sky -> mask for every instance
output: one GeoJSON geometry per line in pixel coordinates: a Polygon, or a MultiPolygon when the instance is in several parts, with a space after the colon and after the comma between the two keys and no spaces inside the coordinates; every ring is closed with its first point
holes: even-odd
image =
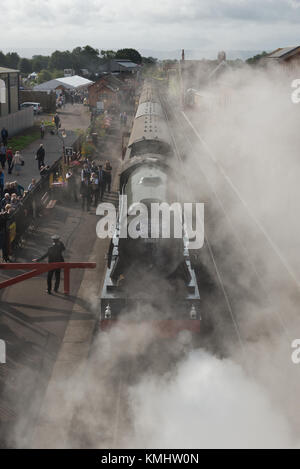
{"type": "Polygon", "coordinates": [[[210,51],[208,50],[272,50],[278,47],[300,44],[300,0],[80,0],[0,0],[0,10],[5,18],[5,34],[1,35],[0,49],[6,52],[10,50],[22,50],[46,52],[57,49],[64,50],[88,44],[99,49],[116,49],[124,47],[132,47],[139,50],[160,51],[173,51],[178,49],[210,51]]]}

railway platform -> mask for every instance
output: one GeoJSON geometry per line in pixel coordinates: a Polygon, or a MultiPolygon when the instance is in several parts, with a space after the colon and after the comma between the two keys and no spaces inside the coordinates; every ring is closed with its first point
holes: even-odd
{"type": "MultiPolygon", "coordinates": [[[[30,236],[25,245],[16,255],[17,262],[28,263],[34,258],[44,253],[51,244],[51,235],[55,233],[59,234],[66,247],[65,260],[73,262],[96,262],[97,269],[89,271],[77,270],[71,271],[70,296],[64,295],[63,278],[58,294],[47,295],[46,274],[31,278],[0,291],[0,338],[5,341],[7,350],[6,364],[2,364],[0,368],[0,427],[6,436],[10,433],[6,427],[11,425],[18,434],[17,439],[22,438],[22,429],[15,423],[34,418],[38,409],[59,351],[64,340],[66,331],[71,320],[73,333],[68,330],[68,340],[72,340],[74,334],[78,337],[85,334],[87,325],[91,326],[97,315],[97,297],[101,272],[105,264],[106,242],[96,238],[97,217],[94,210],[89,213],[81,211],[79,204],[71,203],[67,205],[58,205],[53,212],[42,220],[37,231],[30,236]],[[28,412],[28,406],[32,407],[32,412],[28,412]]],[[[0,270],[0,282],[17,274],[11,271],[0,270]]],[[[18,442],[2,440],[2,446],[19,444],[18,442]]]]}
{"type": "MultiPolygon", "coordinates": [[[[66,377],[78,368],[80,360],[84,361],[88,354],[99,311],[98,298],[106,265],[106,256],[110,239],[98,239],[96,233],[96,226],[99,218],[94,207],[88,212],[81,210],[81,202],[64,201],[57,204],[54,209],[40,218],[37,229],[24,239],[26,243],[15,252],[13,262],[26,264],[42,255],[52,243],[51,236],[57,233],[66,246],[65,261],[75,263],[96,263],[96,268],[89,270],[73,269],[70,274],[70,295],[64,295],[64,279],[62,275],[59,293],[47,294],[47,273],[32,278],[0,290],[0,339],[5,341],[7,350],[6,363],[0,365],[0,448],[14,447],[45,446],[34,442],[32,436],[37,425],[42,410],[43,416],[47,415],[48,401],[59,370],[66,377]]],[[[121,160],[120,139],[115,136],[110,142],[105,153],[101,152],[101,158],[111,160],[113,168],[113,178],[117,176],[117,168],[121,160]]],[[[0,283],[16,275],[15,271],[0,269],[0,283]]],[[[104,202],[116,202],[117,193],[104,194],[104,202]]]]}

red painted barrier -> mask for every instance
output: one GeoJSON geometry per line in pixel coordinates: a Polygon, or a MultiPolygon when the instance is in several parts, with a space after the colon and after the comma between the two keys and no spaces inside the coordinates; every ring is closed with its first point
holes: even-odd
{"type": "Polygon", "coordinates": [[[21,282],[30,278],[35,277],[43,273],[58,269],[64,269],[64,293],[68,295],[70,292],[70,270],[79,268],[80,269],[92,269],[96,268],[96,263],[80,262],[73,263],[71,262],[59,262],[55,263],[0,263],[0,270],[30,270],[29,272],[17,276],[4,281],[0,282],[0,289],[2,289],[21,282]]]}

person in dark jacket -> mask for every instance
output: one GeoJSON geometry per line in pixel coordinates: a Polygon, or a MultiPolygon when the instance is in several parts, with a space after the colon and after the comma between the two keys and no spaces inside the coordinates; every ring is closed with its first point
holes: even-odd
{"type": "MultiPolygon", "coordinates": [[[[63,251],[65,251],[65,245],[60,241],[60,237],[57,235],[52,236],[53,243],[51,247],[47,251],[44,255],[37,259],[33,259],[33,262],[39,262],[47,257],[49,263],[60,262],[64,262],[63,251]]],[[[47,281],[47,290],[48,294],[51,294],[52,288],[52,281],[53,275],[55,272],[55,283],[54,290],[57,294],[59,288],[60,282],[60,269],[55,269],[48,272],[47,281]]]]}
{"type": "Polygon", "coordinates": [[[105,174],[105,190],[107,190],[109,194],[111,190],[112,172],[112,167],[109,161],[107,160],[105,164],[104,170],[105,174]]]}
{"type": "Polygon", "coordinates": [[[9,256],[8,241],[7,222],[9,215],[7,212],[1,212],[0,215],[0,249],[2,249],[2,253],[3,261],[6,262],[10,262],[9,256]]]}
{"type": "Polygon", "coordinates": [[[74,202],[78,202],[77,194],[76,181],[75,175],[73,174],[71,170],[70,169],[66,175],[67,185],[69,197],[74,199],[74,202]]]}
{"type": "Polygon", "coordinates": [[[0,145],[0,162],[2,169],[5,169],[6,157],[6,147],[3,143],[1,144],[0,145]]]}
{"type": "Polygon", "coordinates": [[[4,173],[1,169],[0,171],[0,198],[2,198],[3,197],[4,189],[5,178],[4,173]]]}
{"type": "Polygon", "coordinates": [[[13,167],[13,158],[14,156],[11,148],[9,146],[8,150],[7,148],[6,157],[8,165],[8,174],[11,174],[13,167]]]}
{"type": "Polygon", "coordinates": [[[105,179],[105,174],[102,165],[99,165],[98,177],[99,179],[99,193],[100,201],[102,201],[105,189],[106,182],[105,179]]]}
{"type": "Polygon", "coordinates": [[[40,146],[37,151],[36,154],[36,158],[38,162],[38,169],[40,170],[42,166],[45,166],[44,160],[45,158],[45,150],[42,143],[40,146]]]}
{"type": "Polygon", "coordinates": [[[85,205],[88,212],[90,209],[91,199],[92,189],[90,181],[91,180],[87,177],[86,176],[82,182],[81,181],[80,191],[80,195],[82,199],[82,211],[83,209],[84,211],[85,205]]]}
{"type": "Polygon", "coordinates": [[[4,145],[5,147],[7,144],[8,136],[8,132],[6,128],[4,126],[1,131],[1,138],[4,145]]]}
{"type": "Polygon", "coordinates": [[[54,117],[54,122],[56,127],[57,133],[60,126],[60,118],[57,113],[56,113],[54,117]]]}

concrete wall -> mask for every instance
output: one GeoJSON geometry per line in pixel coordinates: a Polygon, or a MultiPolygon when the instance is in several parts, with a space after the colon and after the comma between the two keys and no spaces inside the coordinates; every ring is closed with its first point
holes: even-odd
{"type": "Polygon", "coordinates": [[[18,103],[19,98],[18,93],[19,82],[18,73],[0,73],[0,77],[2,81],[1,83],[2,87],[5,86],[5,91],[2,91],[1,96],[5,100],[1,99],[0,110],[0,117],[3,117],[11,113],[17,112],[19,107],[19,101],[18,103]]]}
{"type": "Polygon", "coordinates": [[[19,133],[28,128],[33,126],[34,122],[33,108],[28,108],[6,116],[0,117],[0,131],[4,126],[8,131],[10,137],[19,133]]]}
{"type": "Polygon", "coordinates": [[[26,90],[20,90],[20,104],[24,103],[25,102],[39,102],[45,112],[51,113],[55,113],[56,111],[56,95],[55,91],[53,92],[40,91],[26,90]]]}

